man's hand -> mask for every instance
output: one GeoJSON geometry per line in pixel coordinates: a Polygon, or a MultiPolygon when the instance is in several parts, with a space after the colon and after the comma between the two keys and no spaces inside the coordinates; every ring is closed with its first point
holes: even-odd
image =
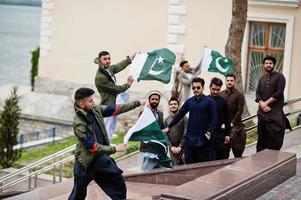
{"type": "Polygon", "coordinates": [[[266,101],[259,101],[259,105],[262,110],[264,110],[268,105],[266,101]]]}
{"type": "Polygon", "coordinates": [[[162,130],[164,133],[170,132],[168,131],[170,130],[169,127],[166,128],[162,130]]]}
{"type": "Polygon", "coordinates": [[[130,56],[129,57],[132,61],[136,55],[136,53],[135,53],[130,56]]]}
{"type": "Polygon", "coordinates": [[[126,151],[128,147],[127,144],[118,144],[120,145],[116,145],[115,150],[116,148],[116,152],[122,152],[126,151]]]}
{"type": "Polygon", "coordinates": [[[264,107],[263,111],[266,112],[272,111],[270,110],[272,109],[268,106],[264,107]]]}
{"type": "Polygon", "coordinates": [[[230,139],[230,136],[225,136],[224,143],[225,144],[229,143],[230,139]]]}
{"type": "Polygon", "coordinates": [[[127,84],[131,86],[133,82],[133,78],[130,74],[130,76],[128,76],[127,80],[127,84]]]}
{"type": "Polygon", "coordinates": [[[200,75],[202,71],[201,70],[200,68],[198,71],[196,71],[195,75],[198,76],[200,75]]]}
{"type": "Polygon", "coordinates": [[[181,150],[181,147],[171,147],[171,151],[175,154],[179,154],[181,150]]]}
{"type": "Polygon", "coordinates": [[[147,102],[146,100],[141,100],[140,102],[140,106],[145,106],[147,102]]]}

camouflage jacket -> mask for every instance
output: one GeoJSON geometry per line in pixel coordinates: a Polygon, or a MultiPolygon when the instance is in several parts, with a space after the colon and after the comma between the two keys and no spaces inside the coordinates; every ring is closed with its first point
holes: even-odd
{"type": "Polygon", "coordinates": [[[99,67],[96,73],[95,80],[95,84],[98,91],[100,95],[101,99],[100,105],[116,104],[116,100],[117,94],[119,94],[126,91],[130,86],[130,85],[126,83],[122,85],[116,85],[116,81],[115,74],[116,74],[124,69],[130,64],[131,64],[131,60],[128,56],[126,59],[115,65],[111,65],[108,70],[109,70],[111,74],[106,70],[105,70],[103,65],[99,62],[98,58],[96,58],[93,62],[99,65],[99,67]]]}
{"type": "Polygon", "coordinates": [[[110,145],[107,133],[103,119],[103,117],[107,117],[117,115],[128,111],[140,106],[140,101],[135,101],[130,103],[121,105],[113,105],[115,104],[108,105],[94,106],[92,111],[99,126],[103,135],[104,141],[102,145],[97,142],[95,130],[93,130],[92,125],[90,121],[87,116],[87,112],[82,109],[78,108],[76,105],[74,106],[76,114],[73,121],[73,126],[74,132],[78,140],[75,151],[75,157],[86,170],[96,154],[104,154],[104,153],[109,155],[115,153],[116,151],[115,147],[111,146],[110,145]]]}

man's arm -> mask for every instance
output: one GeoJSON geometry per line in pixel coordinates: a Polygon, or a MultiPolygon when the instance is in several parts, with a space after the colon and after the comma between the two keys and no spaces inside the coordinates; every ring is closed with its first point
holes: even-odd
{"type": "Polygon", "coordinates": [[[209,104],[210,120],[211,118],[208,129],[207,131],[212,133],[215,129],[217,124],[217,107],[215,101],[211,99],[209,99],[209,104]]]}
{"type": "Polygon", "coordinates": [[[224,120],[225,126],[225,133],[226,133],[225,135],[229,136],[230,132],[231,125],[230,124],[229,114],[228,105],[225,99],[224,104],[224,112],[223,110],[224,114],[224,118],[225,122],[224,120]]]}
{"type": "Polygon", "coordinates": [[[98,91],[102,91],[102,90],[116,95],[126,91],[131,85],[127,83],[124,84],[119,86],[120,85],[116,85],[112,82],[108,82],[106,78],[100,78],[95,81],[98,91]]]}
{"type": "Polygon", "coordinates": [[[125,104],[118,104],[102,105],[98,105],[94,107],[98,110],[98,111],[102,113],[103,117],[107,117],[114,116],[124,113],[131,110],[135,109],[135,108],[145,104],[143,101],[133,101],[133,102],[125,104]]]}
{"type": "Polygon", "coordinates": [[[193,75],[194,76],[189,79],[184,78],[184,72],[181,72],[178,77],[178,78],[181,83],[181,84],[189,86],[190,85],[191,85],[193,79],[197,77],[199,76],[197,75],[201,74],[199,72],[193,75]]]}
{"type": "Polygon", "coordinates": [[[276,91],[272,94],[272,98],[271,96],[266,102],[268,106],[271,103],[276,101],[283,96],[284,91],[286,83],[285,77],[281,74],[281,75],[277,81],[277,87],[276,91]]]}
{"type": "Polygon", "coordinates": [[[258,104],[261,100],[262,101],[261,86],[261,77],[258,82],[258,84],[256,90],[256,98],[255,100],[258,104]]]}
{"type": "Polygon", "coordinates": [[[130,57],[128,55],[127,58],[124,60],[114,65],[111,65],[110,67],[113,73],[116,74],[123,70],[130,64],[131,64],[132,61],[130,57]]]}
{"type": "Polygon", "coordinates": [[[238,96],[237,109],[236,114],[234,116],[231,122],[233,124],[235,124],[235,122],[239,122],[241,120],[242,112],[243,114],[244,104],[244,97],[240,92],[238,96]]]}
{"type": "Polygon", "coordinates": [[[115,153],[116,151],[115,147],[111,146],[102,145],[98,143],[97,142],[94,136],[94,134],[89,131],[85,126],[81,124],[77,124],[74,128],[74,132],[78,139],[83,145],[87,150],[93,153],[102,152],[102,153],[111,154],[115,153]]]}
{"type": "Polygon", "coordinates": [[[187,131],[187,127],[188,121],[187,117],[185,116],[183,120],[183,124],[184,128],[183,131],[183,135],[181,141],[179,145],[179,147],[183,148],[185,140],[185,135],[187,131]]]}

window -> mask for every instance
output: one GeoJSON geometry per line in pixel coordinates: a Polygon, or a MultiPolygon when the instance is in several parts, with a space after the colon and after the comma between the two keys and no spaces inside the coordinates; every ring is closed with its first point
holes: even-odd
{"type": "Polygon", "coordinates": [[[285,41],[285,36],[286,24],[274,23],[254,22],[250,22],[250,29],[248,45],[247,78],[247,91],[251,93],[255,91],[257,86],[258,81],[263,72],[262,69],[262,62],[265,55],[271,55],[276,57],[277,61],[275,68],[276,71],[282,72],[283,64],[284,53],[285,41]]]}

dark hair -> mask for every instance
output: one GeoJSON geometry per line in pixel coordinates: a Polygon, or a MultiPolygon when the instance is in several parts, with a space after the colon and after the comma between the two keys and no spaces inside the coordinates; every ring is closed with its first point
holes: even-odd
{"type": "Polygon", "coordinates": [[[195,77],[192,81],[192,84],[196,82],[200,82],[202,87],[204,87],[205,83],[204,79],[203,79],[199,77],[196,78],[195,77]]]}
{"type": "Polygon", "coordinates": [[[103,56],[111,54],[107,51],[102,51],[100,52],[99,52],[98,57],[99,59],[102,55],[103,56]]]}
{"type": "Polygon", "coordinates": [[[214,83],[214,85],[222,87],[223,83],[224,82],[220,79],[216,77],[214,77],[213,79],[212,77],[210,84],[210,88],[214,83]]]}
{"type": "Polygon", "coordinates": [[[169,103],[172,101],[177,101],[178,105],[180,105],[180,104],[179,100],[175,97],[171,97],[168,102],[169,103]]]}
{"type": "Polygon", "coordinates": [[[276,64],[276,58],[275,57],[270,55],[266,55],[263,60],[263,64],[264,64],[266,60],[271,60],[275,66],[276,64]]]}
{"type": "Polygon", "coordinates": [[[236,76],[233,74],[227,74],[226,73],[225,78],[229,77],[233,77],[234,79],[235,80],[236,80],[236,76]]]}
{"type": "Polygon", "coordinates": [[[179,64],[181,68],[187,63],[189,62],[185,60],[184,60],[179,63],[181,64],[179,64]]]}
{"type": "Polygon", "coordinates": [[[86,87],[82,87],[82,88],[77,89],[74,95],[74,99],[77,101],[83,99],[92,95],[95,93],[93,89],[87,88],[86,87]]]}

